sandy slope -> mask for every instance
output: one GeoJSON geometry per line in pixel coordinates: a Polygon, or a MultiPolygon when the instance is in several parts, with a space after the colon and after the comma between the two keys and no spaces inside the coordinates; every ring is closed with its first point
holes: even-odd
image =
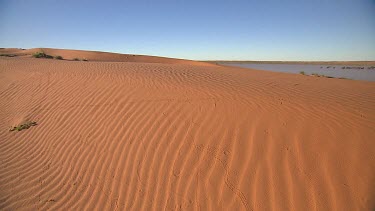
{"type": "Polygon", "coordinates": [[[43,52],[46,54],[53,56],[62,56],[64,60],[72,60],[75,58],[81,59],[86,59],[89,61],[94,61],[117,62],[133,62],[154,63],[177,64],[186,64],[204,66],[213,66],[213,64],[202,62],[187,60],[166,58],[164,57],[138,55],[122,54],[105,52],[91,51],[74,50],[62,49],[40,48],[26,49],[8,48],[4,48],[0,50],[0,55],[8,54],[17,56],[18,57],[30,57],[31,59],[33,53],[39,52],[43,52]]]}
{"type": "Polygon", "coordinates": [[[79,62],[26,58],[0,58],[0,210],[28,209],[113,210],[286,210],[375,210],[375,83],[369,82],[321,78],[227,67],[196,65],[189,63],[175,64],[130,62],[79,62]],[[19,132],[9,132],[8,128],[26,120],[36,121],[38,125],[19,132]]]}

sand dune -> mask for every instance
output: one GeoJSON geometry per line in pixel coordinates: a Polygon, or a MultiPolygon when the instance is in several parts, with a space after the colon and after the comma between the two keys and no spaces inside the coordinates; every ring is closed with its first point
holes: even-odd
{"type": "Polygon", "coordinates": [[[66,58],[86,57],[89,62],[78,62],[28,58],[20,55],[14,58],[0,57],[0,210],[35,209],[88,210],[318,210],[374,210],[375,203],[375,83],[369,82],[309,77],[297,75],[218,66],[197,62],[145,56],[128,63],[133,57],[93,52],[85,52],[45,49],[50,54],[57,52],[66,58]],[[38,125],[25,130],[9,132],[9,127],[18,125],[26,121],[36,121],[38,125]]]}
{"type": "Polygon", "coordinates": [[[79,60],[85,59],[89,61],[122,62],[131,62],[154,63],[177,64],[185,64],[205,66],[213,66],[213,64],[202,62],[188,60],[178,59],[174,59],[162,57],[153,56],[137,55],[123,54],[103,52],[93,51],[72,50],[66,49],[37,48],[29,49],[5,48],[0,49],[0,55],[14,55],[18,57],[32,57],[32,54],[39,52],[43,52],[49,55],[54,56],[62,56],[64,60],[72,60],[75,58],[81,59],[79,60]]]}

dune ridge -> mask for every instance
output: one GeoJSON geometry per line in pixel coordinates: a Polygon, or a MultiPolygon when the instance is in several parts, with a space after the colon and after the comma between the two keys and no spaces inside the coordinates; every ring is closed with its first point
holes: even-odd
{"type": "MultiPolygon", "coordinates": [[[[98,62],[92,58],[87,62],[60,61],[45,59],[34,59],[18,56],[14,58],[0,57],[0,194],[0,210],[25,209],[116,210],[371,210],[375,208],[375,92],[375,83],[371,82],[319,78],[230,67],[224,67],[173,59],[148,61],[123,62],[114,61],[98,62]],[[39,125],[17,132],[9,132],[8,128],[27,120],[36,121],[39,125]]],[[[72,51],[66,51],[66,58],[75,57],[72,51]]]]}
{"type": "Polygon", "coordinates": [[[130,62],[153,63],[176,64],[185,64],[205,66],[212,66],[214,65],[206,62],[202,62],[189,60],[170,58],[154,56],[128,54],[112,53],[108,52],[92,51],[65,49],[39,48],[26,49],[12,48],[4,48],[0,50],[0,55],[8,55],[20,57],[32,57],[33,54],[37,52],[43,52],[54,57],[57,56],[61,56],[65,60],[72,60],[76,58],[81,60],[85,59],[89,61],[114,62],[130,62]]]}

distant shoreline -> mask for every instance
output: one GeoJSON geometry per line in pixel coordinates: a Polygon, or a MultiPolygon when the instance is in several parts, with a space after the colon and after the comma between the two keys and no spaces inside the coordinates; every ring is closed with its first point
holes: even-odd
{"type": "Polygon", "coordinates": [[[342,65],[361,66],[373,66],[375,65],[375,61],[230,61],[220,60],[212,61],[214,60],[208,61],[204,61],[205,62],[217,64],[218,63],[240,63],[259,64],[302,64],[321,65],[342,65]]]}

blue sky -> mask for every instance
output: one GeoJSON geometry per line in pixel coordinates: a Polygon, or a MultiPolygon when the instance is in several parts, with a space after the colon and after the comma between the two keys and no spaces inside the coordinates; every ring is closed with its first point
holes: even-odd
{"type": "Polygon", "coordinates": [[[375,60],[375,0],[278,0],[240,1],[176,0],[144,1],[140,0],[124,1],[92,1],[84,0],[78,1],[66,0],[62,1],[50,0],[0,0],[0,47],[36,48],[41,47],[94,50],[135,54],[154,55],[179,58],[202,60],[324,60],[375,60]]]}

